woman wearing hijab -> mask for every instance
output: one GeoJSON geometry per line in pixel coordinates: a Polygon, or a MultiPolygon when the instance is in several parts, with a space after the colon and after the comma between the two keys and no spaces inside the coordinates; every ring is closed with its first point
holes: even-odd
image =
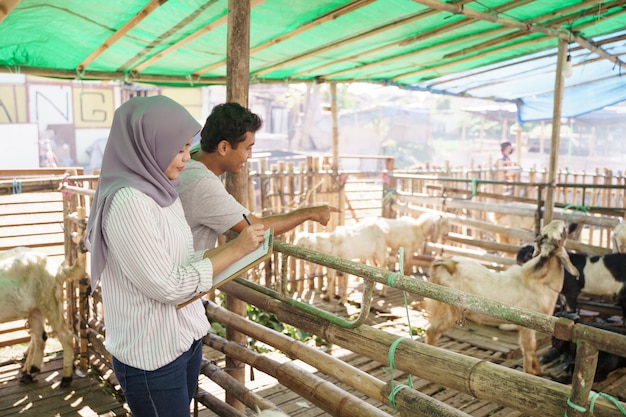
{"type": "Polygon", "coordinates": [[[189,149],[192,140],[202,127],[183,107],[167,97],[133,97],[116,110],[104,155],[99,180],[87,226],[87,244],[91,253],[91,271],[92,289],[101,283],[106,330],[106,347],[113,357],[113,367],[134,417],[155,416],[188,417],[190,402],[195,392],[202,357],[201,340],[208,332],[209,325],[200,299],[177,310],[177,305],[212,287],[212,277],[230,264],[255,249],[263,239],[263,225],[250,225],[235,239],[217,249],[194,252],[192,235],[176,191],[178,176],[190,158],[189,149]]]}

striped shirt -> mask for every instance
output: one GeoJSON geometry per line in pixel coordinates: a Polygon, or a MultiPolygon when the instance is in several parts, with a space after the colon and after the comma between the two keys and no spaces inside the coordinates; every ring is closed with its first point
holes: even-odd
{"type": "Polygon", "coordinates": [[[192,343],[207,334],[209,326],[202,303],[198,300],[178,310],[176,306],[200,292],[208,291],[212,285],[212,265],[209,259],[203,259],[204,251],[194,252],[192,235],[178,198],[171,206],[162,208],[152,198],[132,188],[121,188],[114,196],[103,226],[105,239],[109,249],[108,257],[102,276],[103,307],[106,326],[106,349],[122,363],[144,370],[155,370],[171,362],[190,348],[192,343]]]}

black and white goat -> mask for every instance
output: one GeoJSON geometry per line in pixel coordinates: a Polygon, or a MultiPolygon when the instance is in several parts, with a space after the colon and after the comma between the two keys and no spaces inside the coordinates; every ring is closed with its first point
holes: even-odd
{"type": "Polygon", "coordinates": [[[27,318],[30,328],[31,339],[20,382],[29,383],[34,381],[33,375],[39,372],[43,364],[43,354],[46,340],[45,323],[46,319],[63,347],[63,375],[60,387],[67,387],[71,383],[73,372],[73,335],[64,318],[63,297],[63,285],[66,280],[80,279],[84,274],[84,254],[80,254],[76,263],[71,267],[58,266],[42,252],[31,248],[20,247],[0,252],[0,323],[27,318]]]}
{"type": "MultiPolygon", "coordinates": [[[[601,255],[591,255],[568,252],[571,261],[578,271],[578,278],[565,271],[561,293],[565,299],[565,312],[575,312],[578,305],[578,297],[581,293],[600,296],[604,295],[617,296],[618,302],[622,309],[622,314],[626,318],[626,253],[616,253],[601,255]]],[[[522,264],[532,258],[532,246],[528,245],[521,248],[517,254],[517,264],[522,264]]]]}
{"type": "MultiPolygon", "coordinates": [[[[536,242],[538,255],[522,265],[514,265],[502,272],[496,272],[475,261],[458,258],[445,258],[435,260],[431,266],[430,282],[452,288],[461,291],[478,295],[506,304],[523,308],[552,316],[563,279],[563,268],[574,274],[578,273],[571,263],[563,246],[567,233],[565,223],[557,219],[544,227],[536,242]]],[[[442,333],[451,328],[463,315],[461,308],[428,298],[425,301],[425,309],[430,325],[425,331],[425,342],[435,346],[442,333]]],[[[523,354],[523,367],[525,372],[538,375],[542,372],[536,352],[536,338],[534,330],[518,326],[520,348],[523,354]]],[[[494,319],[467,311],[464,316],[481,324],[494,319]]]]}
{"type": "MultiPolygon", "coordinates": [[[[570,341],[560,340],[553,336],[551,342],[551,348],[541,359],[541,363],[546,363],[563,356],[563,360],[565,373],[556,378],[559,382],[568,384],[572,382],[574,368],[576,356],[576,344],[570,341]]],[[[597,364],[594,378],[594,382],[600,382],[605,380],[610,373],[618,369],[626,367],[626,358],[603,351],[599,351],[597,364]]],[[[560,312],[555,314],[556,317],[564,317],[577,323],[581,323],[580,317],[575,313],[560,312]]],[[[610,331],[615,330],[593,323],[584,323],[587,325],[610,331]]]]}

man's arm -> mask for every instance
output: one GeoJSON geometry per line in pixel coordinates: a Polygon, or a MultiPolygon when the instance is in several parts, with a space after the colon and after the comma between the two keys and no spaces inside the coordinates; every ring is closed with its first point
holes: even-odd
{"type": "MultiPolygon", "coordinates": [[[[317,222],[325,226],[330,219],[331,213],[336,212],[340,212],[340,210],[334,207],[326,205],[306,207],[294,210],[288,213],[259,218],[251,214],[247,216],[252,224],[261,223],[267,228],[273,228],[276,236],[291,230],[305,221],[309,220],[317,222]]],[[[242,216],[242,220],[230,229],[238,233],[247,225],[242,216]]]]}

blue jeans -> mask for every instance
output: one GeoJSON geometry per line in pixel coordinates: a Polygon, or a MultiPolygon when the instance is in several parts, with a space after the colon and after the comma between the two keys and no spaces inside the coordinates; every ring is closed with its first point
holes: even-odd
{"type": "Polygon", "coordinates": [[[134,417],[190,417],[190,403],[195,394],[202,358],[202,340],[194,342],[189,350],[167,365],[153,371],[146,371],[126,365],[113,357],[113,366],[115,374],[123,390],[125,397],[134,417]]]}

